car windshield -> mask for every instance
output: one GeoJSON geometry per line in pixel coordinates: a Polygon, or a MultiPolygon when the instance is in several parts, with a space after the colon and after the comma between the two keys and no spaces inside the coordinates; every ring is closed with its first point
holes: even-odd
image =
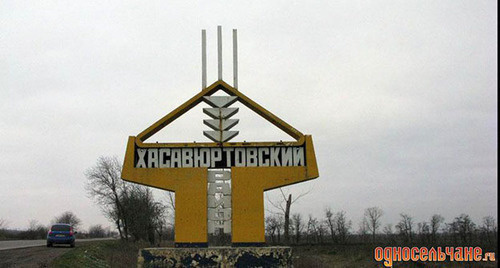
{"type": "Polygon", "coordinates": [[[70,231],[70,226],[68,225],[53,225],[51,229],[53,231],[70,231]]]}

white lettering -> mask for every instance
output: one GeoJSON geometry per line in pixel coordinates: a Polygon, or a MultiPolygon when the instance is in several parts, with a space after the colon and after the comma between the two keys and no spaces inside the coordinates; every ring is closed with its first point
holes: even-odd
{"type": "Polygon", "coordinates": [[[235,151],[235,166],[238,167],[242,167],[246,166],[246,159],[245,149],[243,148],[236,148],[235,151]]]}
{"type": "Polygon", "coordinates": [[[181,167],[182,162],[181,151],[181,150],[177,148],[175,149],[171,149],[171,167],[175,168],[176,167],[181,167]]]}
{"type": "Polygon", "coordinates": [[[270,148],[270,160],[271,166],[281,166],[279,159],[279,155],[280,149],[279,147],[277,148],[270,148]]]}
{"type": "Polygon", "coordinates": [[[222,152],[221,148],[213,148],[211,151],[211,158],[210,156],[211,162],[211,167],[216,167],[216,162],[221,161],[222,159],[222,152]]]}
{"type": "Polygon", "coordinates": [[[282,146],[281,151],[282,166],[288,166],[292,165],[292,148],[290,147],[283,147],[282,146]]]}
{"type": "Polygon", "coordinates": [[[190,148],[183,148],[182,151],[182,167],[193,167],[193,150],[190,148]]]}
{"type": "Polygon", "coordinates": [[[148,149],[148,168],[159,167],[158,162],[158,149],[148,149]]]}
{"type": "Polygon", "coordinates": [[[235,150],[232,148],[225,148],[223,149],[226,154],[226,158],[227,166],[230,167],[232,166],[231,152],[235,150]]]}
{"type": "Polygon", "coordinates": [[[200,161],[200,167],[209,167],[210,165],[210,149],[208,148],[201,148],[200,151],[201,158],[200,161]]]}
{"type": "Polygon", "coordinates": [[[202,156],[201,155],[198,148],[194,148],[194,167],[199,167],[199,164],[202,156]]]}
{"type": "Polygon", "coordinates": [[[233,166],[240,167],[248,167],[289,166],[305,166],[306,157],[304,147],[294,146],[286,146],[270,147],[232,147],[234,148],[211,147],[189,148],[191,147],[175,148],[136,148],[136,168],[190,168],[195,167],[218,168],[228,168],[233,166]]]}
{"type": "Polygon", "coordinates": [[[260,147],[262,148],[258,148],[258,165],[261,166],[269,166],[269,159],[267,159],[267,158],[269,155],[269,148],[265,147],[260,147]],[[264,153],[266,154],[266,158],[265,158],[264,157],[264,153]]]}
{"type": "Polygon", "coordinates": [[[246,150],[246,154],[247,166],[249,167],[253,167],[257,166],[257,149],[255,148],[247,148],[246,150]]]}
{"type": "Polygon", "coordinates": [[[293,154],[294,162],[294,166],[304,166],[304,156],[303,147],[294,147],[294,156],[293,154]]]}
{"type": "Polygon", "coordinates": [[[147,149],[138,149],[137,151],[139,159],[138,158],[137,168],[146,168],[147,166],[144,158],[147,152],[147,149]]]}
{"type": "Polygon", "coordinates": [[[163,148],[159,149],[159,167],[162,168],[170,168],[170,160],[169,160],[166,158],[170,156],[170,149],[168,148],[163,148]]]}

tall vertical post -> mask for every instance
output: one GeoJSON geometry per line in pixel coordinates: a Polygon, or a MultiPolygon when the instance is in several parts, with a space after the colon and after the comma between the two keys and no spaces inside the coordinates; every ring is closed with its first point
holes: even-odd
{"type": "Polygon", "coordinates": [[[233,86],[236,90],[238,87],[238,66],[237,39],[237,30],[235,29],[233,29],[233,86]]]}
{"type": "Polygon", "coordinates": [[[202,31],[202,90],[207,88],[207,71],[206,52],[206,31],[204,28],[202,31]]]}
{"type": "Polygon", "coordinates": [[[218,80],[222,80],[222,31],[221,26],[218,26],[217,30],[218,34],[217,36],[218,54],[218,80]]]}

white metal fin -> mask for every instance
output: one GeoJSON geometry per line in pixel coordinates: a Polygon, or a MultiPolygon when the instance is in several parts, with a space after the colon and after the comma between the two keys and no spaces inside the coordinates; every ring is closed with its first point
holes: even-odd
{"type": "Polygon", "coordinates": [[[220,130],[228,130],[235,126],[239,121],[239,119],[224,119],[220,120],[216,119],[206,119],[202,121],[204,122],[204,124],[215,130],[219,131],[220,130]]]}
{"type": "Polygon", "coordinates": [[[205,136],[211,140],[215,142],[221,142],[219,141],[220,139],[220,132],[218,131],[203,131],[204,136],[205,136]]]}
{"type": "Polygon", "coordinates": [[[231,196],[229,195],[224,195],[221,199],[217,200],[214,195],[208,195],[208,207],[211,208],[218,208],[222,206],[224,208],[231,208],[231,196]]]}
{"type": "Polygon", "coordinates": [[[227,234],[231,234],[231,220],[224,221],[223,220],[221,224],[221,221],[208,220],[208,224],[207,229],[208,229],[208,233],[213,234],[217,233],[216,232],[216,229],[223,229],[224,233],[227,234]]]}
{"type": "Polygon", "coordinates": [[[210,170],[209,168],[208,173],[208,182],[210,183],[214,183],[218,180],[226,181],[231,179],[231,173],[230,171],[214,170],[210,170]]]}
{"type": "Polygon", "coordinates": [[[239,131],[222,131],[222,140],[220,136],[221,134],[221,132],[219,131],[203,131],[203,134],[208,138],[215,142],[226,142],[233,138],[239,134],[239,131]]]}
{"type": "Polygon", "coordinates": [[[239,131],[223,131],[222,134],[223,134],[222,137],[222,142],[226,142],[233,138],[239,134],[239,131]]]}
{"type": "Polygon", "coordinates": [[[229,208],[220,209],[216,208],[209,208],[207,212],[208,216],[207,214],[209,220],[218,221],[227,221],[231,220],[231,209],[229,208]]]}
{"type": "Polygon", "coordinates": [[[224,108],[228,107],[232,104],[237,101],[237,97],[235,96],[204,96],[204,101],[211,106],[215,108],[224,108]]]}
{"type": "Polygon", "coordinates": [[[203,112],[214,119],[226,119],[232,116],[238,112],[239,108],[203,108],[203,112]]]}

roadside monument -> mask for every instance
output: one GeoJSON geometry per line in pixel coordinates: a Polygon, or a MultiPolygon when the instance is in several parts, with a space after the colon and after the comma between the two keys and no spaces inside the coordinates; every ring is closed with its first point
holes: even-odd
{"type": "Polygon", "coordinates": [[[218,80],[208,86],[206,82],[206,32],[202,30],[202,90],[190,99],[137,135],[129,137],[122,172],[122,178],[127,181],[175,192],[175,248],[203,248],[208,246],[208,234],[222,233],[231,235],[231,246],[236,247],[264,246],[265,242],[264,213],[264,202],[263,193],[269,190],[317,178],[319,175],[311,136],[302,133],[258,104],[238,90],[236,30],[233,30],[233,86],[227,84],[222,78],[222,58],[221,29],[219,25],[218,30],[218,80]],[[210,129],[202,132],[211,142],[176,143],[148,143],[147,139],[202,102],[208,105],[202,110],[208,117],[202,121],[210,129]],[[240,120],[234,118],[239,111],[235,104],[242,104],[268,121],[292,137],[294,141],[254,142],[230,142],[239,132],[234,129],[240,120]],[[228,96],[213,95],[222,91],[228,96]]]}

